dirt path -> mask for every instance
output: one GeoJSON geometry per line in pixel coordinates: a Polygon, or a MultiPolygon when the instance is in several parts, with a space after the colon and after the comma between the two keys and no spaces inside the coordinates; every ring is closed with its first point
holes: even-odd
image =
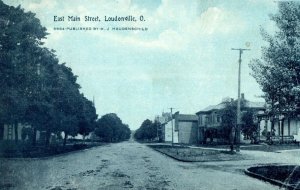
{"type": "MultiPolygon", "coordinates": [[[[196,163],[185,163],[176,161],[151,149],[144,145],[131,141],[99,147],[95,147],[91,149],[66,155],[45,159],[0,159],[0,189],[32,189],[101,189],[105,190],[114,189],[233,189],[278,189],[277,187],[261,181],[249,177],[243,174],[244,163],[230,162],[196,163]]],[[[247,165],[252,161],[246,161],[247,165]]]]}

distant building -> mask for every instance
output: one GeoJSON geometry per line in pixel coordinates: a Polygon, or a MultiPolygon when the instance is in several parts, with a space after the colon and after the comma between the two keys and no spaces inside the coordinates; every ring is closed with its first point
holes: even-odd
{"type": "Polygon", "coordinates": [[[179,114],[179,112],[176,112],[172,117],[170,113],[163,113],[162,116],[158,116],[157,119],[161,124],[162,137],[162,141],[165,142],[172,142],[172,127],[173,129],[173,143],[188,144],[197,144],[198,142],[198,118],[196,115],[186,114],[179,114]]]}
{"type": "MultiPolygon", "coordinates": [[[[217,137],[217,130],[221,128],[222,120],[221,110],[223,110],[229,103],[233,103],[235,101],[231,98],[224,98],[220,104],[214,105],[209,106],[204,109],[197,112],[196,115],[198,116],[199,122],[199,141],[202,142],[206,141],[206,138],[209,132],[210,137],[215,138],[217,137]]],[[[265,109],[265,103],[263,102],[253,102],[246,100],[244,95],[242,92],[241,97],[241,101],[243,105],[241,112],[244,109],[249,109],[253,110],[256,115],[259,111],[264,111],[265,109]]],[[[224,142],[224,139],[217,139],[218,142],[224,142]]]]}
{"type": "Polygon", "coordinates": [[[179,132],[175,131],[175,121],[172,117],[171,113],[165,113],[163,112],[161,116],[157,116],[155,120],[159,122],[161,124],[159,130],[160,135],[161,133],[160,140],[160,141],[164,142],[168,142],[171,143],[172,141],[172,121],[173,123],[173,143],[178,143],[178,138],[175,137],[178,137],[178,133],[179,132]]]}
{"type": "MultiPolygon", "coordinates": [[[[14,125],[10,125],[4,124],[2,131],[3,129],[3,138],[1,139],[6,140],[15,140],[16,138],[15,127],[14,125]]],[[[24,125],[20,123],[18,123],[17,126],[18,126],[17,129],[17,133],[18,137],[17,137],[20,141],[22,138],[22,133],[24,133],[24,129],[28,129],[31,127],[28,125],[24,125]]],[[[37,134],[37,135],[39,139],[40,134],[39,131],[37,134]]],[[[25,139],[28,139],[28,137],[26,134],[25,139]]]]}
{"type": "Polygon", "coordinates": [[[199,140],[198,122],[198,118],[197,115],[187,114],[179,114],[179,112],[178,112],[174,114],[175,126],[175,131],[179,132],[178,133],[178,143],[183,144],[198,144],[199,140]]]}
{"type": "MultiPolygon", "coordinates": [[[[15,129],[15,125],[12,125],[4,124],[2,130],[1,128],[2,132],[1,131],[0,135],[2,135],[2,140],[12,141],[16,139],[16,134],[17,134],[17,138],[18,140],[22,140],[29,141],[31,136],[33,132],[32,126],[19,123],[17,125],[17,133],[16,133],[15,129]]],[[[36,138],[37,142],[45,142],[46,136],[46,131],[42,131],[38,130],[36,132],[36,138]]],[[[56,134],[51,133],[50,142],[54,142],[56,139],[56,134]]]]}

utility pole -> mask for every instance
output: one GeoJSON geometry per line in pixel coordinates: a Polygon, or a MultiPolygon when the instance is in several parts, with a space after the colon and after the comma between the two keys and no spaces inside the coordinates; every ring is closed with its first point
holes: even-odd
{"type": "Polygon", "coordinates": [[[235,50],[239,51],[239,61],[238,78],[238,94],[237,111],[237,121],[236,125],[237,141],[236,152],[239,152],[240,150],[240,142],[241,124],[241,100],[240,95],[241,77],[241,64],[242,60],[241,58],[243,51],[246,51],[251,49],[236,48],[238,49],[233,48],[230,50],[235,50]]]}
{"type": "Polygon", "coordinates": [[[172,133],[172,145],[173,147],[174,138],[174,134],[173,129],[174,131],[173,126],[173,109],[174,109],[176,108],[171,108],[173,107],[169,108],[171,112],[171,119],[172,133]]]}

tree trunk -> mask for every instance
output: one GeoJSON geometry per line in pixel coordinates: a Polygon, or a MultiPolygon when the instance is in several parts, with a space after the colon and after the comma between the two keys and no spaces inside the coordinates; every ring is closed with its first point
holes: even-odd
{"type": "Polygon", "coordinates": [[[68,134],[65,132],[64,140],[63,143],[64,148],[65,147],[67,139],[68,134]]]}
{"type": "Polygon", "coordinates": [[[82,140],[83,144],[85,144],[85,140],[86,136],[84,133],[83,138],[83,142],[82,140]]]}
{"type": "Polygon", "coordinates": [[[45,146],[48,147],[49,147],[50,143],[50,139],[51,133],[48,129],[46,132],[45,142],[45,146]]]}
{"type": "Polygon", "coordinates": [[[0,123],[0,140],[3,140],[4,138],[4,123],[0,123]]]}
{"type": "Polygon", "coordinates": [[[35,146],[36,146],[36,138],[37,132],[36,128],[33,127],[32,141],[32,145],[35,146]]]}
{"type": "Polygon", "coordinates": [[[15,141],[17,144],[19,139],[18,136],[19,136],[18,131],[18,123],[16,122],[15,121],[14,126],[15,140],[15,141]]]}
{"type": "Polygon", "coordinates": [[[235,134],[236,136],[235,128],[233,127],[231,127],[230,134],[230,151],[233,152],[234,150],[234,144],[235,134]]]}

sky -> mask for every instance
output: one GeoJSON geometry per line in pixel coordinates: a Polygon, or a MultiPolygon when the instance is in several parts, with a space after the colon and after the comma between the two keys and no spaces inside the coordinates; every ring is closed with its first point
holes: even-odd
{"type": "Polygon", "coordinates": [[[57,0],[3,0],[7,4],[15,6],[21,5],[25,10],[36,13],[36,17],[40,19],[42,25],[46,27],[49,34],[45,40],[45,46],[55,50],[61,63],[65,62],[78,77],[78,82],[81,86],[81,91],[90,101],[94,97],[97,113],[99,117],[107,113],[115,113],[133,130],[138,128],[145,119],[152,119],[163,112],[169,112],[171,107],[183,114],[194,114],[208,106],[220,103],[222,99],[226,97],[237,98],[238,58],[238,51],[232,51],[231,48],[249,48],[251,51],[245,51],[242,56],[241,92],[245,94],[246,99],[253,101],[264,101],[260,97],[263,93],[255,80],[250,74],[251,70],[248,65],[252,59],[261,58],[261,47],[266,45],[260,34],[260,29],[263,28],[271,34],[277,29],[269,15],[277,12],[277,3],[272,0],[191,0],[187,1],[177,0],[88,0],[72,0],[67,1],[57,0]],[[64,31],[54,30],[54,27],[97,27],[110,28],[110,31],[64,31]],[[137,22],[104,22],[104,17],[122,16],[136,16],[137,22]],[[81,22],[65,22],[54,22],[54,16],[80,16],[81,22]],[[112,27],[133,27],[148,28],[148,31],[112,31],[112,27]],[[84,16],[99,16],[101,22],[84,22],[84,16]],[[144,21],[138,20],[142,14],[144,21]]]}

